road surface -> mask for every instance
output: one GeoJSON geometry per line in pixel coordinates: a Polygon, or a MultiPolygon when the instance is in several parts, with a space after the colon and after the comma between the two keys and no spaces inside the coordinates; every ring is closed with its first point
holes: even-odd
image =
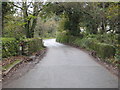
{"type": "Polygon", "coordinates": [[[118,78],[110,72],[104,67],[99,64],[92,59],[94,59],[85,52],[76,48],[75,48],[65,45],[55,42],[55,39],[47,39],[49,40],[44,40],[44,44],[48,47],[48,51],[45,57],[31,70],[26,74],[20,78],[16,80],[15,80],[7,85],[3,86],[5,88],[117,88],[118,86],[118,78]]]}

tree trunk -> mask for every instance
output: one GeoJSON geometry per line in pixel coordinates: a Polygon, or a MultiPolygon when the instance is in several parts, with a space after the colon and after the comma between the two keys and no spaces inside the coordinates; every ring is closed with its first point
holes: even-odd
{"type": "Polygon", "coordinates": [[[1,23],[0,21],[0,29],[1,29],[0,32],[0,37],[1,37],[3,32],[3,20],[2,9],[2,3],[0,3],[0,20],[1,22],[2,21],[1,23]]]}
{"type": "Polygon", "coordinates": [[[25,2],[23,2],[23,12],[24,24],[25,22],[24,28],[26,32],[26,37],[29,38],[30,38],[30,33],[29,28],[30,20],[28,20],[27,5],[27,3],[25,2]]]}
{"type": "Polygon", "coordinates": [[[105,26],[106,26],[105,23],[105,10],[104,12],[105,8],[105,3],[103,1],[102,5],[103,11],[102,15],[103,13],[102,20],[102,26],[101,24],[102,29],[101,33],[102,35],[105,31],[106,33],[105,26]]]}
{"type": "Polygon", "coordinates": [[[0,35],[1,33],[3,38],[4,36],[4,18],[1,12],[0,15],[1,13],[0,18],[0,20],[3,22],[0,22],[1,23],[0,26],[1,24],[1,29],[2,29],[0,33],[0,35]]]}
{"type": "Polygon", "coordinates": [[[102,26],[101,24],[102,29],[101,33],[102,35],[105,31],[105,27],[103,19],[102,22],[102,26]]]}
{"type": "Polygon", "coordinates": [[[34,30],[37,23],[37,17],[39,13],[38,5],[39,5],[36,1],[34,4],[33,12],[33,16],[36,18],[33,18],[32,23],[30,30],[30,38],[33,38],[34,36],[34,30]]]}
{"type": "Polygon", "coordinates": [[[37,22],[37,18],[33,19],[32,25],[30,31],[30,38],[33,38],[34,36],[34,30],[37,22]]]}

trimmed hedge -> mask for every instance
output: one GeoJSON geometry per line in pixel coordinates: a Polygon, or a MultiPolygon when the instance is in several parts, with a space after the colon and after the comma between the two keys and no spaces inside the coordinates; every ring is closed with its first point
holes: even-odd
{"type": "Polygon", "coordinates": [[[96,52],[99,54],[97,55],[101,55],[99,56],[103,58],[109,57],[107,58],[111,57],[114,57],[115,55],[115,51],[116,53],[115,47],[111,45],[103,43],[97,43],[96,48],[96,52]]]}
{"type": "Polygon", "coordinates": [[[82,39],[78,37],[72,37],[74,36],[71,37],[63,34],[63,35],[57,37],[57,41],[62,43],[66,43],[75,45],[80,47],[85,48],[89,50],[95,51],[97,53],[97,57],[98,56],[102,58],[105,58],[114,57],[116,52],[115,47],[112,45],[107,44],[105,43],[101,43],[94,38],[84,38],[82,39]]]}
{"type": "Polygon", "coordinates": [[[44,45],[43,47],[42,39],[38,38],[31,38],[33,39],[28,39],[24,40],[23,51],[24,54],[27,55],[31,55],[31,54],[40,50],[43,49],[44,45]]]}
{"type": "Polygon", "coordinates": [[[18,41],[14,38],[2,38],[2,58],[5,58],[18,55],[22,54],[23,55],[29,55],[40,50],[44,47],[42,41],[42,39],[37,38],[27,39],[20,41],[18,41]],[[23,50],[20,50],[20,46],[22,49],[23,50]]]}
{"type": "Polygon", "coordinates": [[[88,45],[89,49],[91,49],[95,51],[96,51],[97,55],[102,58],[107,58],[114,57],[116,52],[115,47],[111,45],[104,43],[92,42],[92,43],[88,45]]]}
{"type": "Polygon", "coordinates": [[[19,48],[18,41],[14,38],[2,38],[2,57],[5,58],[12,56],[18,55],[18,52],[19,48]]]}

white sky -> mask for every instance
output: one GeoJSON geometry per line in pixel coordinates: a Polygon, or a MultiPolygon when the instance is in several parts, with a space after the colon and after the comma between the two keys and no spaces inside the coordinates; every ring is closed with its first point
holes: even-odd
{"type": "Polygon", "coordinates": [[[120,0],[0,0],[3,2],[9,2],[7,1],[14,2],[20,2],[25,1],[29,2],[33,1],[38,2],[119,2],[120,0]]]}

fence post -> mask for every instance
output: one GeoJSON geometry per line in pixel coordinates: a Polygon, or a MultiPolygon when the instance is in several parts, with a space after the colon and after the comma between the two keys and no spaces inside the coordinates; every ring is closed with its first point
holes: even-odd
{"type": "Polygon", "coordinates": [[[19,47],[19,49],[20,53],[18,54],[23,55],[24,54],[24,50],[23,45],[24,47],[24,41],[21,41],[19,47]]]}

